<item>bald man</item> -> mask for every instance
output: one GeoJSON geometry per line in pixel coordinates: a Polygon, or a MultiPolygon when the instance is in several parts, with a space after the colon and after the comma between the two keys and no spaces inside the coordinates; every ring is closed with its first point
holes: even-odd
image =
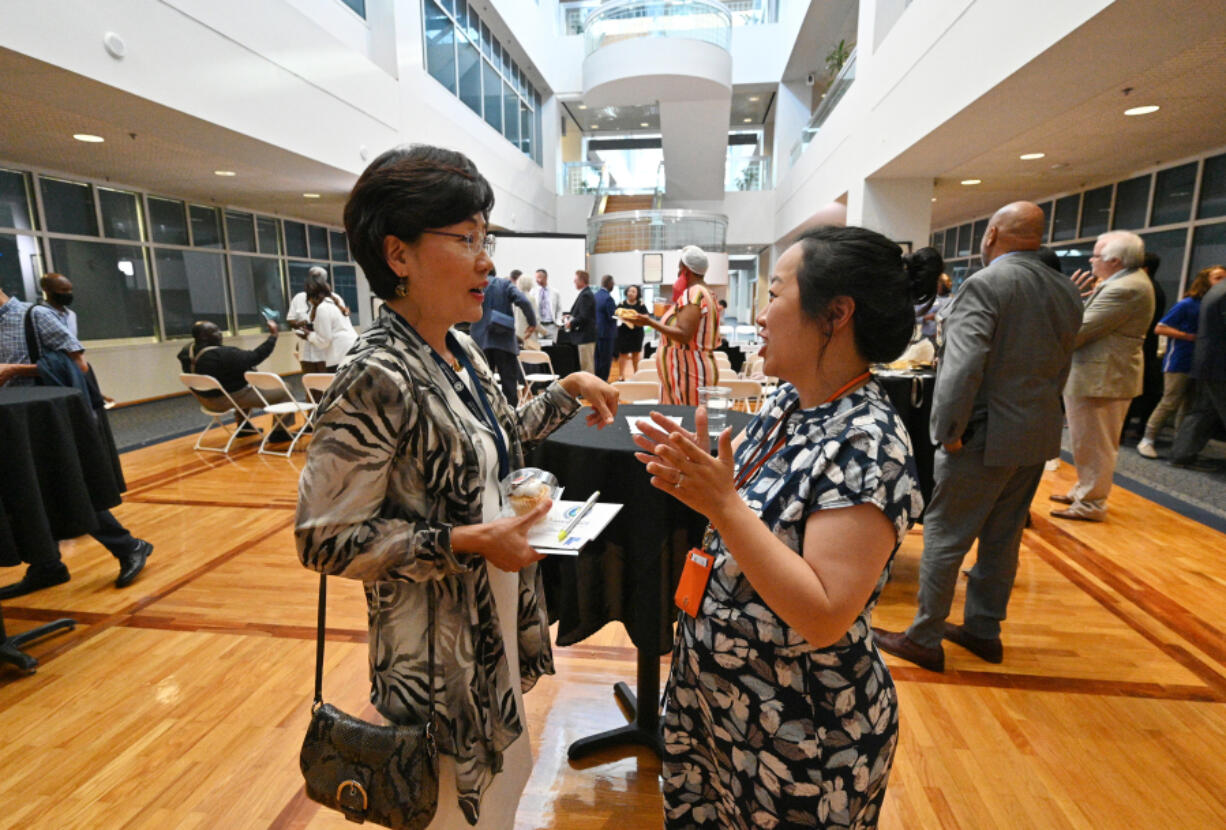
{"type": "Polygon", "coordinates": [[[1062,424],[1060,401],[1082,315],[1082,302],[1077,286],[1038,257],[1045,221],[1041,208],[1029,202],[1015,202],[1000,209],[990,221],[980,247],[985,268],[965,281],[956,295],[944,324],[945,336],[937,371],[930,427],[932,439],[940,443],[935,460],[933,496],[924,517],[924,539],[916,617],[905,633],[875,630],[878,647],[932,671],[944,671],[943,639],[949,639],[992,664],[1003,660],[1000,630],[1015,577],[1022,531],[1046,460],[1059,454],[1062,424]],[[963,625],[947,623],[961,562],[977,538],[977,562],[969,573],[963,625]]]}

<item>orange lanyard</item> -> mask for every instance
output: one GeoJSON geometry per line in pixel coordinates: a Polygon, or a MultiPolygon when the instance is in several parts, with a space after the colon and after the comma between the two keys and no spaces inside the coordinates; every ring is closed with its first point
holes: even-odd
{"type": "MultiPolygon", "coordinates": [[[[735,489],[740,490],[760,469],[769,459],[785,445],[788,439],[786,433],[773,444],[765,454],[760,456],[754,464],[747,469],[743,469],[741,473],[734,481],[735,489]]],[[[833,402],[854,387],[870,377],[871,373],[867,370],[841,387],[824,401],[823,404],[833,402]]],[[[784,413],[770,433],[760,445],[764,447],[776,430],[780,430],[796,409],[797,404],[784,413]]]]}

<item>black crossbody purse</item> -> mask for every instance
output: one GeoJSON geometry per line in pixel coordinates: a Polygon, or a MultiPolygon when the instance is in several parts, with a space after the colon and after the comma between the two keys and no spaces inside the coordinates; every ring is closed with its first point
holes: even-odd
{"type": "Polygon", "coordinates": [[[438,798],[438,759],[434,733],[435,605],[433,586],[428,586],[428,613],[429,715],[424,726],[380,726],[364,721],[323,702],[322,686],[326,601],[326,575],[320,577],[315,684],[311,721],[300,754],[300,766],[305,779],[306,793],[312,800],[343,813],[348,820],[358,823],[367,821],[396,830],[422,830],[433,820],[438,798]]]}

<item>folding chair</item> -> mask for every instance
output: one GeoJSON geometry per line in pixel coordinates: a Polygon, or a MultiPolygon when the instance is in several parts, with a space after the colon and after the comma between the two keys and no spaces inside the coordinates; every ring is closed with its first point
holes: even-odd
{"type": "Polygon", "coordinates": [[[656,358],[653,357],[641,358],[638,365],[638,370],[649,369],[654,371],[656,368],[656,358]]]}
{"type": "Polygon", "coordinates": [[[730,397],[734,407],[737,402],[744,402],[747,410],[752,413],[760,406],[764,396],[763,384],[755,380],[738,379],[734,377],[727,379],[721,378],[718,385],[730,389],[730,397]]]}
{"type": "Polygon", "coordinates": [[[658,382],[659,376],[655,366],[645,367],[640,362],[640,368],[626,381],[644,382],[651,381],[658,382]]]}
{"type": "Polygon", "coordinates": [[[273,417],[274,429],[264,434],[258,453],[290,457],[298,441],[311,425],[311,414],[315,408],[315,403],[304,403],[296,400],[281,377],[275,373],[267,372],[247,371],[244,376],[248,383],[256,392],[262,403],[261,410],[273,417]],[[294,433],[289,446],[285,452],[280,452],[266,449],[269,435],[277,429],[283,429],[288,432],[294,416],[299,413],[305,414],[302,426],[294,433]],[[281,391],[289,399],[285,402],[269,403],[266,393],[281,391]]]}
{"type": "Polygon", "coordinates": [[[658,403],[659,397],[659,382],[630,381],[620,381],[610,384],[618,393],[620,403],[658,403]]]}
{"type": "MultiPolygon", "coordinates": [[[[180,380],[200,403],[201,412],[211,419],[198,436],[193,449],[199,451],[219,452],[226,455],[243,427],[250,427],[257,432],[261,432],[251,422],[248,414],[238,407],[217,379],[211,376],[187,373],[179,374],[180,380]],[[213,428],[219,425],[230,432],[229,438],[224,447],[204,446],[202,442],[205,435],[213,428]],[[229,408],[223,411],[215,411],[204,406],[201,393],[206,392],[220,392],[222,398],[229,404],[229,408]],[[232,413],[236,416],[232,430],[223,419],[232,413]]],[[[209,398],[218,399],[216,395],[209,398]]]]}
{"type": "Polygon", "coordinates": [[[713,353],[716,366],[721,369],[728,368],[726,369],[731,369],[731,362],[729,357],[725,352],[719,351],[712,352],[713,353]]]}
{"type": "Polygon", "coordinates": [[[555,373],[551,360],[546,352],[538,350],[521,350],[517,356],[518,362],[524,381],[524,389],[523,400],[534,396],[533,387],[534,383],[548,384],[558,380],[559,376],[555,373]],[[544,364],[549,370],[545,373],[529,371],[529,366],[538,366],[544,364]]]}
{"type": "Polygon", "coordinates": [[[330,385],[335,376],[331,373],[303,373],[301,379],[308,401],[317,405],[330,385]]]}

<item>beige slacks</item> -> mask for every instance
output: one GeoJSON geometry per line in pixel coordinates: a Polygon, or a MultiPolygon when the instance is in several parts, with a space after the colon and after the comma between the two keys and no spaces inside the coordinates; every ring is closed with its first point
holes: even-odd
{"type": "Polygon", "coordinates": [[[1065,395],[1064,400],[1074,461],[1078,476],[1077,484],[1066,494],[1074,500],[1068,511],[1091,519],[1102,520],[1106,513],[1106,501],[1111,488],[1118,452],[1121,431],[1131,400],[1127,398],[1082,397],[1065,395]]]}
{"type": "Polygon", "coordinates": [[[578,356],[581,370],[586,372],[595,373],[595,360],[596,342],[582,343],[577,345],[578,356]]]}

